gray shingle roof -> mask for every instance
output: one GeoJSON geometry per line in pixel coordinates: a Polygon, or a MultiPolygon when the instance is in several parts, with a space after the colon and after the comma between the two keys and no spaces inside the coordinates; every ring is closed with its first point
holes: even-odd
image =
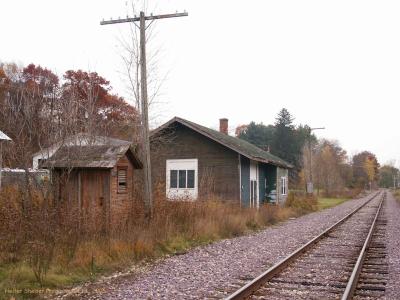
{"type": "Polygon", "coordinates": [[[261,162],[275,165],[286,168],[293,168],[293,165],[274,155],[268,152],[263,150],[252,144],[246,141],[220,132],[203,126],[187,120],[177,117],[175,117],[169,121],[152,132],[152,135],[154,135],[176,122],[177,122],[223,145],[253,160],[261,162]]]}
{"type": "Polygon", "coordinates": [[[123,145],[130,145],[132,142],[124,140],[103,136],[99,136],[93,135],[86,133],[78,133],[78,134],[67,137],[63,140],[60,141],[55,144],[43,149],[38,152],[33,154],[33,157],[42,153],[46,157],[50,149],[54,147],[58,149],[63,146],[69,146],[76,145],[74,146],[95,145],[112,145],[116,146],[123,145]]]}
{"type": "Polygon", "coordinates": [[[113,168],[116,164],[118,160],[126,154],[136,168],[141,168],[142,164],[132,150],[129,144],[123,145],[106,145],[84,146],[64,146],[59,148],[52,157],[47,160],[44,164],[44,167],[49,168],[113,168]]]}

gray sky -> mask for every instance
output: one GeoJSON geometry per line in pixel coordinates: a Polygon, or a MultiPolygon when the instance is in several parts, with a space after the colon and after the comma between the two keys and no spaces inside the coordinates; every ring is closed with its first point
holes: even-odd
{"type": "MultiPolygon", "coordinates": [[[[163,112],[157,121],[161,123],[176,115],[217,129],[219,117],[227,117],[232,131],[237,125],[253,122],[273,123],[278,111],[284,106],[294,115],[297,123],[309,124],[314,127],[326,126],[326,130],[317,132],[318,136],[338,140],[350,155],[362,150],[369,150],[377,154],[379,161],[383,163],[393,159],[400,163],[400,133],[398,124],[400,91],[400,1],[341,1],[316,1],[281,0],[277,1],[193,0],[165,0],[148,2],[148,12],[163,13],[187,10],[190,17],[157,21],[155,29],[156,34],[148,48],[162,48],[159,70],[160,77],[168,73],[168,79],[164,82],[160,100],[168,103],[159,108],[163,112]]],[[[90,69],[109,79],[117,94],[127,95],[123,78],[118,38],[127,34],[127,24],[100,26],[99,20],[127,16],[126,0],[57,0],[3,0],[0,21],[1,44],[0,49],[0,60],[25,64],[33,62],[51,69],[60,74],[69,69],[90,69]]]]}

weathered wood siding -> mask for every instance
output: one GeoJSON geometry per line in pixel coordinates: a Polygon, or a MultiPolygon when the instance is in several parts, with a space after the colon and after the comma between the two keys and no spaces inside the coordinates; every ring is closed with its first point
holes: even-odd
{"type": "Polygon", "coordinates": [[[133,208],[134,210],[135,197],[133,193],[133,187],[134,183],[133,181],[134,173],[134,169],[131,163],[125,155],[118,161],[116,165],[111,171],[111,183],[110,218],[110,222],[113,228],[117,228],[124,225],[132,214],[133,208]],[[127,189],[126,193],[118,193],[118,180],[117,173],[119,167],[127,168],[127,189]]]}
{"type": "Polygon", "coordinates": [[[166,192],[165,182],[166,180],[166,159],[198,159],[198,183],[199,199],[213,195],[223,200],[239,201],[240,197],[239,159],[237,153],[202,135],[180,124],[176,124],[158,137],[153,137],[151,145],[152,177],[154,187],[159,189],[163,196],[166,192]]]}
{"type": "Polygon", "coordinates": [[[74,170],[69,173],[59,170],[53,173],[54,179],[57,185],[56,198],[69,209],[80,213],[76,217],[76,221],[80,223],[81,227],[87,231],[103,231],[107,230],[107,225],[108,205],[110,197],[109,182],[110,170],[94,169],[84,169],[80,170],[74,170]]]}
{"type": "Polygon", "coordinates": [[[109,180],[110,170],[97,170],[86,169],[78,171],[78,180],[77,184],[80,189],[81,196],[80,200],[81,204],[81,211],[84,224],[88,225],[92,230],[97,229],[97,230],[106,231],[108,222],[107,221],[109,196],[109,180]],[[79,181],[79,175],[80,177],[80,184],[79,181]]]}
{"type": "Polygon", "coordinates": [[[71,208],[77,208],[80,216],[77,216],[77,222],[81,222],[82,228],[92,231],[100,231],[105,232],[111,230],[117,229],[126,224],[133,211],[136,201],[133,190],[134,184],[133,180],[134,176],[134,167],[125,155],[117,163],[113,169],[84,169],[74,170],[70,172],[67,178],[64,176],[66,173],[60,170],[53,172],[54,181],[56,184],[56,199],[65,203],[71,208]],[[127,172],[127,186],[126,193],[118,193],[118,181],[117,177],[118,167],[126,168],[127,172]]]}

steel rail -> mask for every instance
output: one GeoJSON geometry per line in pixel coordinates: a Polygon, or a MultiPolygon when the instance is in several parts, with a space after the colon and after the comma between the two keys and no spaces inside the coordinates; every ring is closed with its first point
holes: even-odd
{"type": "Polygon", "coordinates": [[[371,226],[367,237],[361,250],[359,255],[355,266],[349,280],[344,293],[341,299],[346,300],[352,299],[357,286],[358,281],[363,265],[367,252],[369,246],[373,236],[378,218],[386,195],[386,192],[382,198],[379,204],[375,217],[371,226]]]}
{"type": "Polygon", "coordinates": [[[293,252],[289,255],[274,265],[254,279],[224,299],[227,300],[233,300],[244,299],[250,296],[256,291],[264,284],[271,279],[283,269],[285,268],[302,254],[308,250],[320,240],[328,234],[334,229],[340,225],[352,216],[362,208],[378,196],[382,192],[378,191],[378,192],[365,202],[340,220],[302,246],[298,248],[293,252]]]}

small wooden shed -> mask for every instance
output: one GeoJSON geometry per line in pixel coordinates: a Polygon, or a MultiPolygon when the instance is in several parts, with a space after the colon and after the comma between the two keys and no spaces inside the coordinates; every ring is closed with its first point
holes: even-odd
{"type": "Polygon", "coordinates": [[[60,147],[42,166],[51,170],[52,180],[56,187],[55,196],[56,200],[76,208],[79,214],[79,220],[85,228],[98,231],[106,231],[117,228],[125,223],[131,214],[135,201],[135,189],[134,182],[135,170],[143,167],[135,152],[130,144],[121,145],[101,145],[67,146],[60,147]]]}

